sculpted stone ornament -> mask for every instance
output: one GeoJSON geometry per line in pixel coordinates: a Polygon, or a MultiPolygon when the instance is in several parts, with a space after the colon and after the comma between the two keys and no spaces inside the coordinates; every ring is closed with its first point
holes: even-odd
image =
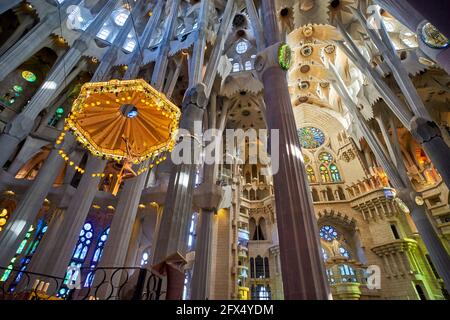
{"type": "Polygon", "coordinates": [[[194,205],[199,208],[207,210],[216,211],[222,199],[223,191],[221,187],[215,184],[201,183],[194,191],[194,205]]]}
{"type": "Polygon", "coordinates": [[[287,44],[279,42],[265,49],[260,53],[256,57],[254,65],[257,72],[259,73],[260,77],[268,70],[272,68],[280,68],[285,71],[289,69],[292,63],[292,52],[290,48],[287,44]]]}
{"type": "Polygon", "coordinates": [[[208,102],[208,99],[206,95],[206,87],[203,83],[199,83],[194,87],[190,88],[186,93],[182,105],[183,114],[181,118],[180,124],[180,128],[187,129],[193,134],[194,126],[194,121],[201,121],[203,117],[203,113],[205,109],[208,102]]]}

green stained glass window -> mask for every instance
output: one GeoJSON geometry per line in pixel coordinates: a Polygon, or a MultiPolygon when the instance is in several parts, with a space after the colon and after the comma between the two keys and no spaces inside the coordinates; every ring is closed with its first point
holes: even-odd
{"type": "Polygon", "coordinates": [[[305,127],[298,129],[298,135],[302,148],[309,149],[314,149],[320,147],[325,141],[325,137],[323,133],[320,129],[313,127],[305,127]]]}
{"type": "Polygon", "coordinates": [[[33,72],[27,71],[23,71],[22,74],[21,74],[24,79],[29,82],[35,82],[37,78],[35,74],[33,72]]]}
{"type": "Polygon", "coordinates": [[[316,179],[315,174],[313,169],[309,164],[306,168],[307,177],[309,182],[311,183],[315,183],[316,181],[316,179]]]}
{"type": "Polygon", "coordinates": [[[323,182],[331,182],[331,181],[330,177],[329,172],[326,166],[322,164],[319,168],[320,172],[320,175],[323,182]]]}
{"type": "Polygon", "coordinates": [[[319,161],[328,166],[328,165],[332,163],[333,161],[334,160],[332,155],[326,152],[323,152],[319,154],[319,161]]]}
{"type": "Polygon", "coordinates": [[[330,165],[330,171],[333,182],[337,182],[341,181],[341,179],[339,171],[336,165],[334,163],[330,165]]]}

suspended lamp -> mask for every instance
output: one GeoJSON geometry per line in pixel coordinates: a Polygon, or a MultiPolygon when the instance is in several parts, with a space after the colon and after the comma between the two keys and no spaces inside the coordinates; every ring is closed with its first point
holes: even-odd
{"type": "MultiPolygon", "coordinates": [[[[137,174],[132,168],[133,164],[139,164],[147,160],[151,161],[159,157],[155,163],[159,163],[163,153],[171,151],[175,144],[175,139],[181,113],[178,107],[168,100],[166,96],[152,87],[142,79],[134,80],[112,80],[107,82],[87,83],[83,85],[77,98],[73,103],[72,110],[66,120],[65,131],[72,131],[77,140],[94,155],[103,159],[112,160],[122,164],[118,177],[119,184],[123,177],[135,176],[146,171],[146,169],[140,169],[137,174]]],[[[56,143],[61,143],[66,133],[62,132],[56,143]]],[[[115,192],[117,192],[118,188],[117,182],[115,192]]]]}

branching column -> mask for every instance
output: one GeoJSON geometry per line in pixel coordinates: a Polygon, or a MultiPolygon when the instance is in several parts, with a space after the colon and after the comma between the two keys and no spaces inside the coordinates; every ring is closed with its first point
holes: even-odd
{"type": "MultiPolygon", "coordinates": [[[[279,33],[274,0],[261,1],[262,5],[265,39],[269,47],[259,54],[255,62],[255,66],[261,77],[265,87],[264,94],[268,130],[279,130],[279,167],[278,172],[273,172],[274,186],[280,246],[280,250],[284,295],[286,299],[329,299],[329,289],[320,252],[319,234],[304,166],[286,78],[286,72],[281,69],[278,61],[279,33]]],[[[278,159],[272,159],[272,167],[274,163],[278,159]]]]}

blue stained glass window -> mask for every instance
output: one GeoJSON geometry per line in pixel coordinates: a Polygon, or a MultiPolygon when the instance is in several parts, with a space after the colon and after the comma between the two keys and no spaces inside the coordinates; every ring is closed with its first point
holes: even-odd
{"type": "Polygon", "coordinates": [[[329,225],[326,225],[321,227],[319,233],[321,238],[327,241],[331,241],[330,242],[338,237],[338,234],[334,227],[329,225]]]}
{"type": "Polygon", "coordinates": [[[325,141],[325,136],[323,132],[319,129],[314,127],[305,127],[298,129],[298,136],[302,147],[306,149],[315,149],[321,146],[325,141]]]}
{"type": "Polygon", "coordinates": [[[336,165],[334,163],[330,165],[330,169],[331,175],[333,182],[337,182],[341,181],[341,179],[339,171],[336,165]]]}
{"type": "Polygon", "coordinates": [[[348,250],[347,250],[343,247],[341,247],[343,246],[339,247],[339,251],[342,256],[348,258],[350,258],[350,254],[349,254],[348,250]]]}
{"type": "MultiPolygon", "coordinates": [[[[95,251],[91,261],[91,266],[90,264],[91,269],[95,269],[98,263],[101,258],[105,245],[105,243],[108,238],[110,230],[109,226],[101,233],[99,237],[97,242],[95,251]]],[[[94,273],[92,270],[87,276],[84,285],[85,287],[89,287],[92,283],[94,278],[94,273]]],[[[89,231],[86,235],[86,237],[89,237],[89,231]]]]}

